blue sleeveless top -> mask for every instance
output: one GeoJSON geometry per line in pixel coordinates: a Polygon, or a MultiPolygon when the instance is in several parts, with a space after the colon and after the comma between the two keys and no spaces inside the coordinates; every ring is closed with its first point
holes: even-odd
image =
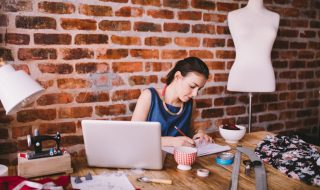
{"type": "MultiPolygon", "coordinates": [[[[155,88],[149,88],[151,95],[152,93],[150,110],[147,119],[147,121],[157,121],[161,123],[161,132],[162,136],[181,136],[181,134],[173,127],[176,126],[183,132],[190,137],[189,132],[191,119],[192,109],[192,99],[185,103],[184,102],[183,112],[178,115],[172,115],[167,112],[163,106],[162,101],[157,92],[155,88]]],[[[166,104],[168,109],[172,112],[175,113],[179,112],[180,108],[181,107],[176,107],[169,104],[166,104]]]]}

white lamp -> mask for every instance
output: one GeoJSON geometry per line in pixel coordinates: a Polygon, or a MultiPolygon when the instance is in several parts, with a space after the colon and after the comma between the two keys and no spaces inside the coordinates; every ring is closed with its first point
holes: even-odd
{"type": "MultiPolygon", "coordinates": [[[[36,98],[44,89],[28,75],[23,71],[16,71],[9,63],[4,65],[0,66],[0,99],[3,105],[7,115],[16,112],[18,109],[27,105],[36,99],[36,98]]],[[[0,64],[3,63],[0,59],[0,64]]]]}

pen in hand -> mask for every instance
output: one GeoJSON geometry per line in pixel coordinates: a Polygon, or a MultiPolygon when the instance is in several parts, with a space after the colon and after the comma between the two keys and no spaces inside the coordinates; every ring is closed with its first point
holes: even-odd
{"type": "MultiPolygon", "coordinates": [[[[189,138],[189,137],[176,126],[173,127],[182,135],[189,138]]],[[[194,143],[193,143],[194,145],[196,144],[194,143]]]]}

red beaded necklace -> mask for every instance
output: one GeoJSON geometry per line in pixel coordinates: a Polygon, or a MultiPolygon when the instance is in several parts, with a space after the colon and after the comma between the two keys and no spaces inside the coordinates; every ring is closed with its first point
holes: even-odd
{"type": "Polygon", "coordinates": [[[179,111],[176,113],[172,112],[168,109],[166,104],[165,101],[165,93],[167,86],[166,84],[162,91],[161,95],[162,103],[164,108],[169,114],[173,115],[177,115],[181,114],[183,110],[184,105],[182,102],[182,106],[181,106],[179,111]]]}

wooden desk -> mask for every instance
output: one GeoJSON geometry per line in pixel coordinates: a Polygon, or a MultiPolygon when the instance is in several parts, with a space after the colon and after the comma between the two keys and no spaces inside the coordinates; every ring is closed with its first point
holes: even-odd
{"type": "MultiPolygon", "coordinates": [[[[192,166],[192,170],[188,171],[181,171],[175,168],[177,165],[174,160],[173,155],[167,154],[163,170],[159,171],[143,170],[142,173],[128,169],[116,169],[94,168],[88,167],[85,159],[80,157],[74,157],[72,160],[72,166],[74,170],[73,176],[84,176],[90,171],[93,175],[104,173],[102,172],[113,172],[122,171],[128,174],[128,177],[131,182],[136,188],[145,189],[175,189],[173,190],[182,189],[222,189],[224,190],[229,188],[231,174],[232,172],[232,166],[222,166],[215,163],[216,154],[197,158],[196,163],[192,166]],[[169,185],[150,183],[143,183],[136,181],[137,177],[146,176],[152,178],[173,179],[173,184],[169,185]],[[210,170],[210,175],[206,178],[198,177],[196,174],[196,170],[200,168],[205,168],[210,170]]],[[[265,164],[267,175],[268,190],[275,189],[279,190],[288,189],[292,190],[295,189],[320,189],[314,186],[307,185],[297,180],[292,179],[281,173],[276,169],[274,169],[271,165],[265,164]]],[[[262,131],[264,132],[255,132],[247,135],[239,142],[245,147],[249,147],[253,149],[259,141],[263,139],[266,135],[271,133],[262,131]]],[[[244,167],[243,164],[240,168],[240,172],[238,189],[255,189],[255,183],[254,174],[253,170],[249,178],[244,173],[244,167]]],[[[8,174],[15,175],[15,168],[11,167],[8,174]]],[[[215,139],[216,142],[220,144],[226,144],[222,139],[215,139]]],[[[231,152],[235,153],[235,146],[231,144],[232,148],[231,152]]],[[[242,153],[242,158],[249,159],[244,156],[242,153]]]]}

